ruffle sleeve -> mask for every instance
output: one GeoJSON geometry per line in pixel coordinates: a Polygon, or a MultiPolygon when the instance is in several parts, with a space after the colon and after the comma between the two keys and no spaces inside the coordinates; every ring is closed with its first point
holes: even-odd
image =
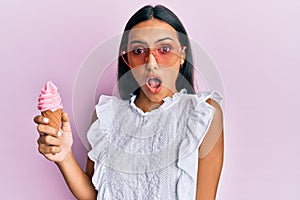
{"type": "Polygon", "coordinates": [[[114,97],[110,96],[102,95],[99,100],[98,104],[96,106],[96,113],[98,118],[91,126],[87,134],[88,140],[92,148],[88,153],[89,158],[94,162],[94,174],[92,178],[93,185],[94,185],[96,190],[98,191],[98,195],[97,199],[110,199],[110,194],[106,177],[106,172],[105,174],[106,168],[105,163],[107,159],[107,155],[109,139],[109,133],[111,129],[112,123],[112,106],[114,97]]]}
{"type": "Polygon", "coordinates": [[[192,102],[192,106],[190,106],[189,111],[189,116],[187,120],[187,127],[186,136],[179,148],[179,155],[181,155],[178,160],[177,165],[182,171],[178,181],[177,188],[177,195],[179,200],[195,199],[196,194],[197,176],[198,166],[198,150],[209,128],[213,118],[215,110],[216,109],[205,101],[210,98],[211,98],[221,105],[222,99],[221,95],[215,91],[210,92],[202,92],[192,96],[188,100],[192,102]]]}

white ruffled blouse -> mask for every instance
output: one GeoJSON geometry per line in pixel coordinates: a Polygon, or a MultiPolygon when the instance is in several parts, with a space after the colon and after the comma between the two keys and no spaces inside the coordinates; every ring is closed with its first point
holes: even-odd
{"type": "Polygon", "coordinates": [[[159,107],[148,112],[144,112],[134,104],[136,96],[134,94],[129,100],[123,100],[113,96],[102,95],[96,107],[96,111],[98,119],[92,124],[87,134],[89,142],[92,148],[88,154],[89,158],[94,162],[94,173],[92,181],[98,193],[97,199],[106,200],[173,200],[177,199],[182,200],[194,200],[196,196],[196,191],[198,160],[198,150],[209,127],[216,109],[205,101],[210,98],[221,104],[222,97],[215,91],[209,92],[200,92],[196,94],[187,94],[186,89],[182,89],[179,93],[175,93],[172,97],[167,97],[163,99],[163,104],[159,107]]]}

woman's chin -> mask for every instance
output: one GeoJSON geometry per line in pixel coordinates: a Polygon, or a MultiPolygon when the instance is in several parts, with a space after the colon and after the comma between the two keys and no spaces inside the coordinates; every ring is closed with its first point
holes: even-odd
{"type": "Polygon", "coordinates": [[[141,87],[143,92],[148,99],[153,102],[160,103],[162,103],[163,99],[168,96],[172,96],[174,92],[171,90],[161,85],[159,87],[155,88],[153,88],[146,84],[147,85],[145,85],[141,87]]]}

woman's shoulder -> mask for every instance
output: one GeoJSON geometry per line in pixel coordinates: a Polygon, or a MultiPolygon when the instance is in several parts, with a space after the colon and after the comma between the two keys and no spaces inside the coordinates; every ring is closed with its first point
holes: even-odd
{"type": "Polygon", "coordinates": [[[223,126],[223,112],[220,104],[215,100],[211,98],[208,98],[206,101],[208,104],[212,106],[215,110],[214,114],[214,118],[212,122],[215,125],[219,126],[223,126]]]}
{"type": "Polygon", "coordinates": [[[223,111],[222,110],[222,106],[223,98],[221,94],[215,90],[211,91],[203,91],[197,92],[194,94],[183,93],[186,98],[184,99],[190,99],[196,102],[201,105],[208,105],[213,107],[217,110],[223,111]]]}
{"type": "Polygon", "coordinates": [[[222,109],[223,98],[221,94],[215,90],[211,91],[202,91],[192,95],[188,95],[192,100],[193,98],[194,106],[196,111],[201,111],[200,113],[207,111],[207,113],[211,113],[213,115],[211,115],[213,119],[211,125],[212,126],[224,127],[223,126],[223,107],[222,109]]]}
{"type": "MultiPolygon", "coordinates": [[[[221,106],[223,99],[222,95],[217,91],[215,90],[211,90],[213,91],[201,91],[196,93],[196,97],[201,100],[203,100],[210,104],[212,106],[216,108],[218,105],[221,106]]],[[[221,108],[220,106],[219,108],[221,108]]]]}
{"type": "Polygon", "coordinates": [[[115,96],[107,95],[101,95],[98,102],[95,106],[95,113],[93,118],[94,120],[98,118],[100,120],[103,122],[106,122],[108,126],[110,123],[110,121],[116,111],[116,107],[119,107],[120,104],[125,102],[125,101],[115,96]]]}
{"type": "Polygon", "coordinates": [[[118,103],[118,102],[120,103],[126,101],[124,100],[119,98],[119,97],[111,95],[107,95],[104,94],[100,95],[97,105],[100,105],[110,103],[118,103]]]}
{"type": "Polygon", "coordinates": [[[215,90],[208,92],[204,92],[204,96],[205,102],[214,108],[214,115],[211,126],[216,126],[220,128],[223,127],[223,111],[222,106],[223,98],[220,93],[215,90]]]}

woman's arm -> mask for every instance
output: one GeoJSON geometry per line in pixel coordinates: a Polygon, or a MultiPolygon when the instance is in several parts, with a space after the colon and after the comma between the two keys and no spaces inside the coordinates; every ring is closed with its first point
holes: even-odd
{"type": "MultiPolygon", "coordinates": [[[[43,155],[49,160],[55,162],[62,174],[65,180],[71,191],[77,199],[82,199],[80,200],[89,199],[96,199],[97,194],[95,189],[92,183],[91,178],[93,172],[88,168],[87,174],[82,170],[75,159],[71,149],[73,141],[72,136],[71,127],[69,122],[69,118],[67,113],[63,113],[62,118],[62,124],[61,131],[58,131],[50,126],[47,125],[47,120],[42,116],[35,116],[34,121],[38,124],[37,128],[40,135],[38,141],[38,145],[39,152],[43,155]]],[[[92,161],[88,161],[87,166],[93,166],[92,161]]]]}
{"type": "Polygon", "coordinates": [[[216,109],[213,120],[203,142],[199,148],[199,152],[207,152],[204,157],[199,158],[198,163],[198,172],[197,185],[196,200],[214,200],[216,197],[217,189],[219,181],[223,163],[224,146],[223,133],[223,118],[222,111],[219,105],[213,100],[207,101],[216,109]],[[207,139],[211,136],[212,138],[217,136],[217,139],[212,148],[207,147],[206,143],[213,144],[207,139]]]}
{"type": "MultiPolygon", "coordinates": [[[[58,167],[63,175],[66,182],[71,191],[76,198],[82,200],[91,200],[96,199],[97,193],[92,183],[91,179],[92,175],[90,170],[85,173],[80,167],[74,157],[72,152],[70,152],[64,161],[60,163],[56,163],[58,167]]],[[[88,160],[87,165],[88,166],[93,166],[93,165],[92,161],[88,160]]]]}

